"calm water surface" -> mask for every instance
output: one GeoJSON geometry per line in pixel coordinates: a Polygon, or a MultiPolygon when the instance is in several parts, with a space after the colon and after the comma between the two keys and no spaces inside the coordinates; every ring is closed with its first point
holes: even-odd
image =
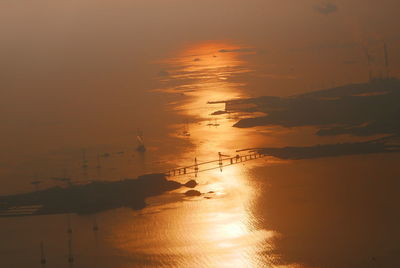
{"type": "MultiPolygon", "coordinates": [[[[216,160],[218,154],[235,155],[237,149],[264,146],[296,146],[359,140],[354,137],[316,137],[314,128],[288,128],[276,127],[237,129],[230,127],[246,114],[209,115],[225,107],[221,104],[206,104],[210,101],[267,95],[284,96],[341,85],[368,81],[370,67],[366,62],[366,50],[371,55],[376,74],[383,71],[382,41],[387,43],[391,75],[399,77],[400,43],[398,21],[399,1],[323,0],[206,0],[198,1],[176,0],[81,0],[77,1],[20,0],[0,1],[0,195],[32,191],[32,180],[43,180],[40,189],[60,184],[52,178],[69,176],[78,184],[94,180],[116,180],[193,164],[196,157],[199,161],[216,160]],[[138,128],[143,132],[147,151],[143,156],[135,151],[138,128]],[[82,170],[83,150],[89,167],[82,170]]],[[[185,198],[183,189],[147,200],[149,206],[141,211],[119,209],[86,216],[70,215],[75,268],[192,267],[361,268],[400,267],[400,194],[399,154],[376,154],[298,161],[283,161],[266,158],[200,173],[196,179],[203,197],[185,198]],[[100,229],[96,233],[92,229],[96,221],[100,229]]],[[[40,267],[40,241],[44,241],[48,268],[67,268],[67,214],[35,217],[0,218],[0,268],[40,267]]],[[[185,183],[194,176],[174,178],[185,183]]]]}
{"type": "MultiPolygon", "coordinates": [[[[184,198],[182,193],[184,189],[148,200],[150,206],[142,211],[136,212],[126,209],[106,212],[93,216],[70,216],[73,229],[73,250],[76,257],[75,267],[184,267],[259,267],[269,262],[273,257],[262,252],[274,248],[270,241],[275,232],[258,227],[257,218],[252,215],[251,207],[257,194],[255,190],[250,167],[254,164],[225,167],[222,172],[216,169],[208,172],[200,173],[196,179],[200,185],[197,189],[205,193],[207,198],[184,198]],[[100,231],[96,233],[91,230],[95,220],[100,225],[100,231]]],[[[247,96],[243,89],[244,84],[232,81],[234,77],[251,71],[244,60],[239,58],[238,53],[223,53],[218,51],[225,49],[237,49],[241,47],[225,42],[199,43],[184,49],[174,57],[160,61],[160,65],[166,68],[157,79],[160,80],[160,89],[154,90],[160,94],[176,95],[165,108],[167,112],[177,114],[178,121],[168,126],[169,136],[160,136],[156,139],[173,140],[178,145],[171,155],[164,152],[149,141],[149,156],[134,155],[131,149],[122,148],[124,155],[114,156],[116,148],[111,148],[112,157],[106,159],[100,158],[103,168],[99,171],[90,168],[84,175],[79,169],[69,172],[78,176],[80,181],[114,177],[120,174],[130,174],[163,170],[169,167],[193,164],[195,156],[199,161],[215,160],[218,156],[218,152],[235,156],[235,150],[260,145],[264,138],[263,133],[245,130],[236,130],[230,126],[236,121],[230,115],[210,116],[213,111],[225,109],[223,104],[209,105],[207,101],[212,101],[237,98],[247,96]],[[182,150],[177,140],[187,145],[182,150]],[[184,131],[191,133],[185,135],[184,131]]],[[[2,244],[3,260],[8,266],[17,267],[21,265],[38,266],[38,241],[44,240],[49,262],[48,267],[66,267],[67,240],[66,233],[67,215],[1,219],[10,232],[5,232],[7,242],[2,244]],[[18,236],[19,241],[13,240],[13,236],[18,236]]],[[[175,179],[183,182],[194,177],[180,177],[175,179]]],[[[94,158],[89,149],[86,157],[93,162],[94,158]]],[[[264,160],[258,160],[260,165],[264,160]]]]}
{"type": "MultiPolygon", "coordinates": [[[[195,198],[184,197],[182,189],[148,200],[149,206],[141,211],[120,209],[87,216],[72,215],[70,219],[73,230],[73,250],[76,261],[72,267],[327,267],[374,267],[376,259],[385,265],[392,262],[398,252],[395,243],[400,234],[397,228],[398,218],[388,210],[396,210],[394,188],[397,184],[392,180],[400,175],[395,166],[399,156],[377,155],[291,162],[263,159],[214,170],[201,173],[195,178],[199,183],[198,190],[206,194],[195,198]],[[97,233],[91,230],[95,221],[101,227],[97,233]],[[384,199],[387,192],[394,193],[389,199],[384,199]],[[384,230],[391,231],[391,237],[384,230]]],[[[96,161],[92,151],[100,152],[124,150],[124,154],[102,159],[101,173],[91,168],[86,176],[77,168],[74,174],[82,181],[94,179],[117,179],[147,172],[164,171],[168,168],[193,164],[195,156],[200,161],[215,160],[219,151],[227,155],[235,155],[237,149],[271,145],[280,146],[289,143],[306,144],[311,141],[305,137],[313,131],[309,129],[286,130],[278,128],[250,129],[236,129],[232,127],[240,115],[235,114],[209,115],[213,112],[224,109],[224,104],[208,104],[206,102],[250,96],[240,76],[253,73],[255,67],[245,60],[252,51],[232,42],[203,42],[187,46],[173,56],[157,61],[161,71],[156,78],[159,86],[152,92],[166,97],[167,103],[154,108],[173,115],[174,120],[165,123],[164,132],[151,133],[146,140],[149,150],[144,157],[136,154],[127,146],[114,146],[94,145],[88,153],[90,161],[96,161]]],[[[48,263],[45,267],[67,267],[67,215],[0,219],[2,238],[0,243],[1,267],[39,267],[39,241],[44,240],[48,263]]],[[[194,177],[187,176],[174,179],[184,182],[194,177]]],[[[70,163],[79,163],[79,158],[70,163]]]]}

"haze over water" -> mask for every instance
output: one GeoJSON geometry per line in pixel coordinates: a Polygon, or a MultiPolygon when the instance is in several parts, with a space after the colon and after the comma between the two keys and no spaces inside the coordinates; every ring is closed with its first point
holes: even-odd
{"type": "MultiPolygon", "coordinates": [[[[346,135],[316,137],[315,126],[287,128],[280,126],[237,128],[232,126],[241,119],[253,116],[245,112],[210,115],[214,112],[225,110],[225,103],[207,103],[217,101],[248,98],[266,95],[285,96],[347,84],[367,81],[368,75],[363,48],[367,47],[375,59],[376,73],[382,72],[381,43],[386,40],[391,54],[391,74],[399,75],[400,33],[396,28],[398,1],[337,1],[329,3],[314,1],[203,1],[197,3],[182,1],[94,1],[66,2],[0,3],[2,49],[0,115],[2,122],[0,165],[1,195],[32,191],[31,180],[42,179],[41,188],[60,184],[51,178],[69,176],[78,184],[96,180],[116,181],[148,173],[163,172],[176,167],[193,165],[196,158],[199,162],[218,159],[218,152],[234,157],[239,149],[249,148],[299,146],[365,140],[369,138],[346,135]],[[147,150],[144,155],[135,151],[138,129],[143,132],[147,150]],[[83,151],[90,167],[82,169],[83,151]]],[[[70,215],[75,261],[72,267],[302,267],[397,267],[399,253],[398,176],[399,153],[376,154],[299,160],[283,160],[270,157],[218,169],[217,163],[212,170],[198,174],[168,178],[182,183],[195,178],[202,197],[185,197],[183,188],[147,200],[148,206],[142,210],[118,209],[90,215],[70,215]],[[99,232],[92,231],[94,221],[99,224],[99,232]]],[[[14,218],[0,218],[0,267],[41,267],[39,241],[44,241],[48,267],[67,267],[67,216],[63,214],[14,218]]]]}

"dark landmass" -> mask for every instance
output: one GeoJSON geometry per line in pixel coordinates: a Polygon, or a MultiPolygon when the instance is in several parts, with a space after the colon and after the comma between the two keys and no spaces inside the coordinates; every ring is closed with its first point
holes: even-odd
{"type": "Polygon", "coordinates": [[[190,180],[184,184],[185,187],[192,188],[196,187],[198,184],[195,180],[190,180]]]}
{"type": "Polygon", "coordinates": [[[185,192],[185,195],[188,196],[200,196],[201,194],[202,193],[196,190],[189,190],[185,192]]]}
{"type": "Polygon", "coordinates": [[[225,111],[219,110],[214,112],[210,115],[220,115],[228,113],[225,111]]]}
{"type": "Polygon", "coordinates": [[[261,126],[277,125],[287,127],[315,126],[319,129],[316,134],[322,136],[345,134],[349,134],[357,136],[367,136],[379,134],[400,134],[400,80],[393,78],[388,79],[376,79],[368,83],[347,85],[303,94],[286,97],[267,96],[255,98],[226,101],[226,112],[261,112],[266,114],[265,116],[242,119],[233,126],[243,128],[261,126]]]}
{"type": "Polygon", "coordinates": [[[123,207],[128,207],[136,210],[144,208],[146,205],[145,199],[149,197],[159,195],[165,192],[177,189],[183,186],[193,188],[198,184],[192,180],[184,185],[174,181],[167,180],[165,174],[150,174],[141,176],[135,179],[127,179],[115,182],[98,181],[89,183],[84,185],[72,185],[66,188],[59,187],[55,187],[44,190],[21,194],[5,196],[0,196],[0,217],[53,214],[66,213],[89,214],[111,209],[123,207]]]}
{"type": "Polygon", "coordinates": [[[250,114],[257,113],[262,113],[266,115],[241,119],[233,127],[244,128],[262,126],[303,127],[308,126],[317,128],[316,135],[321,136],[330,136],[346,134],[360,137],[383,135],[385,138],[359,142],[331,144],[302,147],[269,148],[257,149],[260,153],[284,159],[301,159],[372,153],[395,152],[400,152],[398,139],[400,135],[400,80],[395,78],[375,79],[367,83],[353,84],[286,97],[269,96],[214,102],[215,103],[225,103],[225,112],[230,113],[234,112],[250,114]]]}
{"type": "Polygon", "coordinates": [[[330,144],[302,147],[294,147],[272,148],[266,148],[258,149],[259,152],[263,154],[276,157],[282,159],[293,159],[291,160],[306,159],[328,157],[363,154],[394,152],[400,152],[400,136],[393,136],[364,142],[330,144]]]}

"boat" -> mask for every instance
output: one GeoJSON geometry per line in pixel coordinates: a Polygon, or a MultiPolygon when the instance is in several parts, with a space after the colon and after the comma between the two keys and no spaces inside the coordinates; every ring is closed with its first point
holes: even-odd
{"type": "Polygon", "coordinates": [[[136,151],[143,153],[146,151],[146,148],[144,144],[143,138],[143,134],[139,129],[138,132],[137,138],[138,142],[138,146],[136,147],[136,151]]]}

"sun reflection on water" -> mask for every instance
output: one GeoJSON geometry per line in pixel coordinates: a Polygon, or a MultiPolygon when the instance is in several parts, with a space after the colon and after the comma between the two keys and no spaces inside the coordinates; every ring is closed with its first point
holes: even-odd
{"type": "MultiPolygon", "coordinates": [[[[134,233],[153,234],[154,238],[142,234],[142,254],[154,254],[162,258],[167,256],[170,262],[159,266],[188,267],[260,267],[270,263],[264,253],[272,248],[271,239],[275,233],[257,228],[257,220],[252,217],[250,208],[256,192],[252,183],[248,167],[239,164],[232,166],[202,173],[195,179],[200,183],[196,189],[202,192],[204,196],[193,198],[184,198],[185,202],[178,203],[173,209],[151,215],[153,223],[134,233]]],[[[186,150],[175,165],[181,166],[190,165],[195,157],[200,161],[215,160],[219,151],[229,155],[236,155],[235,149],[247,148],[258,145],[264,137],[259,134],[245,130],[232,128],[233,122],[229,114],[209,115],[216,110],[224,110],[224,104],[207,105],[207,102],[245,97],[239,82],[233,82],[231,78],[251,71],[240,57],[240,46],[222,42],[220,43],[212,42],[192,46],[179,53],[177,57],[162,62],[167,68],[160,80],[165,84],[161,91],[185,95],[180,101],[171,106],[175,112],[191,120],[188,124],[190,135],[186,136],[194,146],[186,150]]],[[[125,250],[138,252],[137,241],[127,239],[117,243],[125,250]]],[[[186,177],[180,179],[184,181],[192,178],[186,177]]]]}
{"type": "MultiPolygon", "coordinates": [[[[187,97],[181,105],[176,105],[175,109],[185,116],[197,118],[200,123],[191,124],[191,142],[196,146],[195,153],[199,160],[208,160],[216,157],[216,152],[223,152],[229,154],[234,154],[236,149],[251,145],[244,136],[256,142],[260,137],[246,131],[233,129],[232,125],[234,121],[226,114],[210,116],[213,111],[225,109],[224,104],[206,105],[210,101],[217,101],[245,97],[240,83],[231,81],[231,77],[251,72],[244,61],[240,59],[239,53],[222,51],[238,51],[239,46],[223,43],[208,43],[194,46],[183,51],[180,56],[167,62],[175,67],[169,79],[183,81],[182,86],[175,87],[175,91],[183,91],[187,97]]],[[[256,261],[258,256],[254,256],[261,249],[260,245],[268,245],[267,239],[272,236],[272,232],[258,231],[253,224],[249,210],[254,191],[246,177],[246,169],[239,164],[220,171],[216,170],[203,175],[198,178],[202,192],[212,191],[216,194],[213,199],[207,200],[209,204],[200,203],[192,213],[181,215],[180,222],[185,222],[193,218],[194,213],[198,219],[196,226],[193,230],[196,235],[196,240],[206,242],[210,254],[216,258],[210,258],[210,267],[258,267],[256,261]]],[[[189,151],[187,157],[194,153],[189,151]]]]}

